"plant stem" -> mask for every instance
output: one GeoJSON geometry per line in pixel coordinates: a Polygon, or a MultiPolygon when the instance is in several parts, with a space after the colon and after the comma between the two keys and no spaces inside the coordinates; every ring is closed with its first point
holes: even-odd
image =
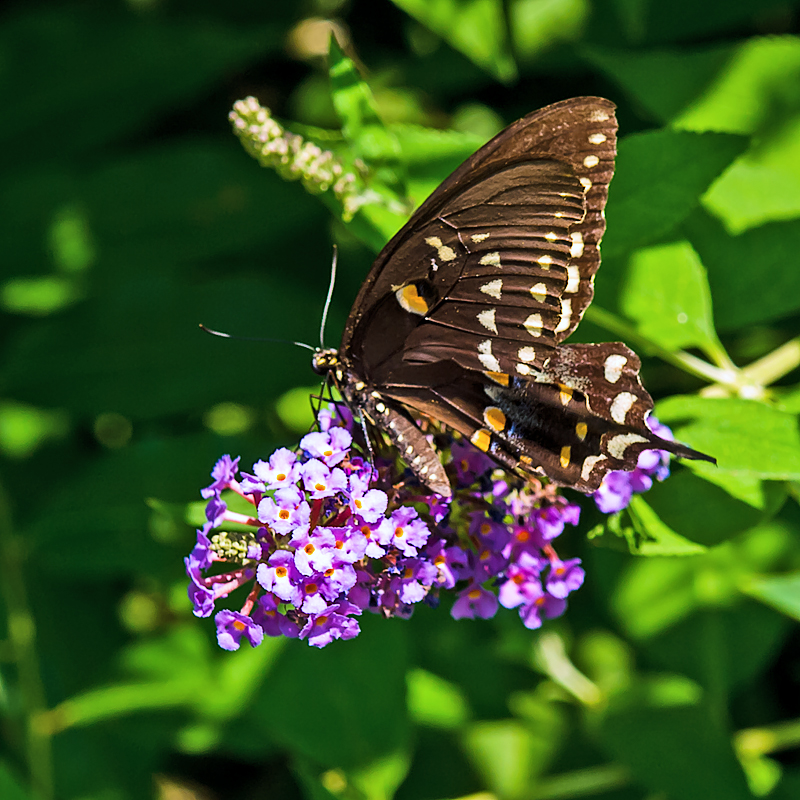
{"type": "Polygon", "coordinates": [[[25,715],[24,724],[24,748],[32,790],[40,800],[50,800],[54,797],[51,736],[36,723],[46,709],[46,698],[36,650],[36,625],[28,600],[24,574],[25,560],[23,543],[13,530],[8,497],[0,483],[0,583],[8,616],[8,642],[12,660],[16,666],[19,691],[25,715]]]}
{"type": "Polygon", "coordinates": [[[630,784],[630,777],[628,771],[622,766],[614,764],[610,764],[577,770],[546,778],[539,783],[531,794],[527,796],[527,800],[562,800],[599,794],[621,788],[630,784]]]}
{"type": "Polygon", "coordinates": [[[683,351],[674,352],[666,349],[638,333],[634,327],[625,322],[615,315],[597,306],[590,306],[585,313],[585,317],[590,321],[621,337],[652,355],[655,355],[681,369],[700,378],[728,386],[736,385],[738,371],[734,368],[724,368],[714,365],[683,351]]]}
{"type": "Polygon", "coordinates": [[[737,752],[741,755],[762,756],[779,751],[794,748],[800,745],[800,720],[792,720],[773,725],[741,730],[734,735],[734,741],[737,752]]]}
{"type": "Polygon", "coordinates": [[[769,385],[800,366],[800,337],[796,337],[755,362],[742,369],[743,376],[750,382],[764,386],[769,385]]]}

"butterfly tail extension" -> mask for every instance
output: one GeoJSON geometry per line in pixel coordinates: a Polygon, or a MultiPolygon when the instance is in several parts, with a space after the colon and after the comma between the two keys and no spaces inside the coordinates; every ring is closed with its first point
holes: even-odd
{"type": "Polygon", "coordinates": [[[693,449],[679,442],[660,439],[657,449],[664,450],[679,458],[690,460],[702,460],[717,465],[717,461],[714,457],[699,451],[693,449]]]}

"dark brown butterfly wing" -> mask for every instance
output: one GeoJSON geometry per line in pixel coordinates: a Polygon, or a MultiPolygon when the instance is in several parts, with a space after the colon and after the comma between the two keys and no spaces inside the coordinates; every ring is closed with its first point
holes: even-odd
{"type": "Polygon", "coordinates": [[[353,306],[340,349],[345,395],[391,437],[420,479],[442,494],[447,479],[431,458],[432,449],[419,431],[410,429],[406,407],[445,423],[508,467],[519,467],[587,492],[596,489],[608,470],[633,468],[642,449],[659,447],[689,458],[703,455],[657,438],[644,424],[653,403],[638,379],[639,359],[622,344],[564,346],[560,344],[578,324],[593,295],[593,279],[600,262],[599,245],[605,226],[603,213],[616,150],[616,122],[612,102],[588,97],[565,101],[533,113],[507,128],[470,158],[433,193],[380,253],[353,306]]]}

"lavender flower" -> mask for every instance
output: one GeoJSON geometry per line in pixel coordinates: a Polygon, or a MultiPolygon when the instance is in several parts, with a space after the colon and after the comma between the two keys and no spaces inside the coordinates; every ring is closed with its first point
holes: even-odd
{"type": "Polygon", "coordinates": [[[319,430],[302,437],[298,453],[282,448],[252,466],[252,473],[238,472],[238,460],[224,455],[212,470],[212,483],[201,492],[207,501],[206,522],[186,563],[190,596],[196,616],[210,616],[219,600],[244,591],[241,608],[216,612],[217,638],[223,649],[238,649],[243,638],[256,647],[265,635],[306,639],[311,646],[322,647],[337,639],[351,639],[360,632],[358,618],[364,611],[408,618],[420,601],[436,606],[441,592],[454,592],[453,618],[491,618],[500,606],[517,609],[526,627],[539,627],[543,620],[563,613],[569,593],[579,588],[585,578],[578,559],[561,560],[552,545],[567,524],[578,523],[580,509],[540,481],[512,481],[487,457],[467,442],[456,440],[446,467],[457,488],[452,501],[404,482],[394,460],[379,452],[372,467],[353,445],[353,417],[345,411],[323,409],[318,416],[319,430]],[[249,513],[235,512],[229,507],[232,492],[249,504],[249,513]],[[236,532],[226,529],[235,522],[236,532]]]}
{"type": "MultiPolygon", "coordinates": [[[[619,512],[628,506],[633,494],[645,492],[651,488],[654,478],[659,481],[665,480],[670,475],[669,464],[670,455],[667,451],[655,450],[645,450],[639,456],[636,468],[630,472],[620,471],[613,471],[606,474],[598,490],[592,495],[598,508],[602,513],[609,514],[619,512]]],[[[672,441],[674,437],[669,427],[660,423],[655,417],[649,416],[646,422],[651,431],[663,439],[672,441]]]]}

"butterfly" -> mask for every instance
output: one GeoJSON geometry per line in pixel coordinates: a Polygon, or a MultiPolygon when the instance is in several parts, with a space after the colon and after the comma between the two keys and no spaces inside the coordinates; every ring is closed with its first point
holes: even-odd
{"type": "Polygon", "coordinates": [[[387,435],[420,483],[442,496],[452,496],[451,484],[438,455],[414,420],[424,417],[443,423],[506,468],[586,492],[595,491],[609,470],[633,470],[643,449],[662,449],[684,458],[714,461],[711,457],[653,434],[645,423],[654,403],[640,382],[638,357],[623,343],[565,344],[592,300],[594,277],[600,263],[600,241],[605,229],[604,209],[615,162],[617,125],[612,102],[598,97],[580,97],[550,105],[513,123],[476,152],[432,193],[377,257],[350,311],[339,350],[319,348],[312,359],[315,372],[329,375],[354,413],[387,435]]]}

